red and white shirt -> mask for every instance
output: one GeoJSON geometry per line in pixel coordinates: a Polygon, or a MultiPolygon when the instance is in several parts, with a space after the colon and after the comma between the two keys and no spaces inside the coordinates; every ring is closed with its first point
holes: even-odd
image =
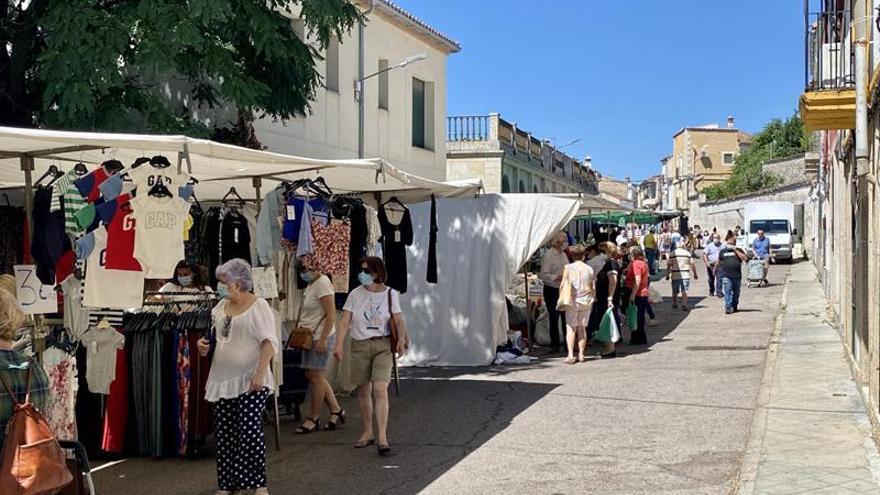
{"type": "Polygon", "coordinates": [[[123,194],[97,208],[102,221],[107,227],[108,240],[106,258],[106,268],[114,270],[142,271],[142,267],[133,254],[135,241],[136,222],[130,202],[131,198],[130,194],[123,194]]]}

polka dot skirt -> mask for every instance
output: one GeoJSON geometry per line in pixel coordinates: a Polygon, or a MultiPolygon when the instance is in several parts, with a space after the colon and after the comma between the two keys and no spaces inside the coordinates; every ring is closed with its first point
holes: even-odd
{"type": "Polygon", "coordinates": [[[269,392],[269,388],[264,388],[260,391],[246,393],[234,399],[220,399],[215,406],[215,425],[217,444],[217,469],[219,489],[228,491],[243,490],[250,490],[267,486],[266,469],[266,449],[262,415],[269,392]]]}

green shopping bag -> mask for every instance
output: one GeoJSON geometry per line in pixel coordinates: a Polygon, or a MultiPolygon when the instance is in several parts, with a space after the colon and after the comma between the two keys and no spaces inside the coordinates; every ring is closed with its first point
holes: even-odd
{"type": "Polygon", "coordinates": [[[620,340],[620,335],[614,315],[614,311],[612,308],[608,308],[601,321],[599,329],[594,338],[601,342],[610,343],[614,343],[620,340]]]}
{"type": "Polygon", "coordinates": [[[626,315],[626,323],[628,327],[634,329],[637,324],[637,308],[635,302],[630,302],[627,308],[626,315]]]}

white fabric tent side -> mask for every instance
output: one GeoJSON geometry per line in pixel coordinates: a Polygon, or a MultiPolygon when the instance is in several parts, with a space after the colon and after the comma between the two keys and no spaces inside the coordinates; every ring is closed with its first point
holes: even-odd
{"type": "Polygon", "coordinates": [[[408,250],[408,292],[400,299],[412,341],[412,348],[401,360],[401,365],[418,366],[482,366],[493,362],[496,346],[507,340],[508,321],[505,294],[516,272],[551,235],[569,222],[579,209],[578,200],[527,194],[490,194],[478,198],[437,201],[438,227],[437,256],[439,283],[435,285],[426,282],[428,259],[430,219],[430,203],[421,203],[410,208],[414,229],[414,244],[408,250]]]}

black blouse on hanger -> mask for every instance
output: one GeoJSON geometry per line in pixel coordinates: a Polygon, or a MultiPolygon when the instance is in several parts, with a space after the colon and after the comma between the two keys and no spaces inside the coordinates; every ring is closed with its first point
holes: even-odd
{"type": "Polygon", "coordinates": [[[413,229],[409,209],[398,203],[395,208],[403,208],[403,216],[399,224],[392,224],[386,213],[387,204],[379,208],[378,215],[382,233],[381,241],[383,248],[383,252],[387,275],[386,285],[402,293],[407,291],[407,273],[406,247],[413,244],[413,229]]]}

